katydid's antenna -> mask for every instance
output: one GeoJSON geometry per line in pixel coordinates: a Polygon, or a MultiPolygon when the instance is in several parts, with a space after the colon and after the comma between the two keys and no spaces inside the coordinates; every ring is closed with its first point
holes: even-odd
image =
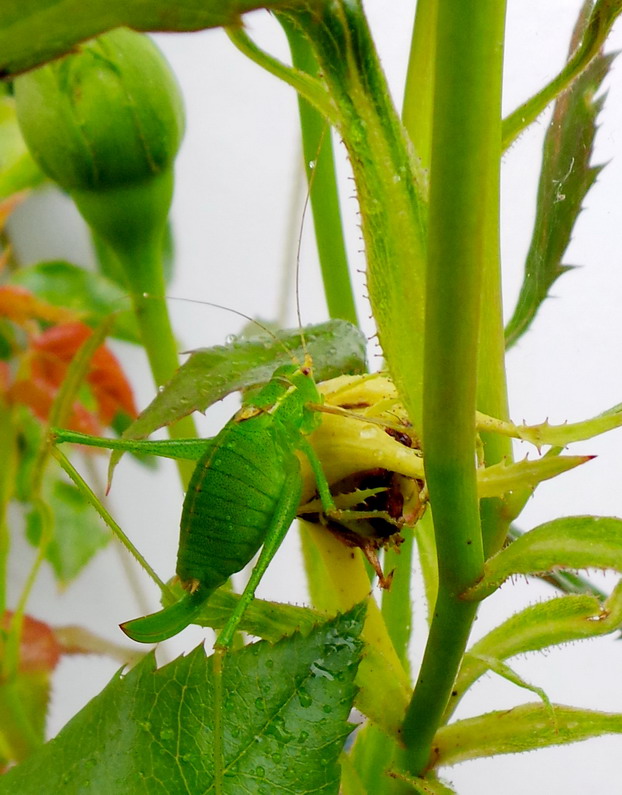
{"type": "MultiPolygon", "coordinates": [[[[197,305],[208,306],[232,313],[255,325],[270,337],[276,344],[280,346],[287,355],[296,361],[296,358],[281,339],[269,328],[261,322],[247,314],[239,310],[211,301],[178,296],[164,295],[165,300],[184,302],[197,305]]],[[[306,341],[301,333],[301,343],[306,357],[306,341]]],[[[146,293],[142,297],[147,298],[152,297],[146,293]]]]}
{"type": "Polygon", "coordinates": [[[306,343],[302,329],[302,322],[300,300],[300,260],[302,244],[302,239],[306,215],[315,178],[317,165],[325,137],[330,126],[326,124],[322,131],[314,160],[306,165],[305,169],[309,175],[307,189],[303,206],[296,253],[295,287],[296,305],[296,313],[298,326],[301,331],[301,341],[305,356],[306,364],[309,359],[306,343]]]}

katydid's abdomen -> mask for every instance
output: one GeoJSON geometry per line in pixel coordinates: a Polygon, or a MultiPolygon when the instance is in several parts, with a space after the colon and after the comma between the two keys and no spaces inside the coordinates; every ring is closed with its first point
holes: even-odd
{"type": "Polygon", "coordinates": [[[284,456],[282,447],[275,443],[274,432],[266,422],[270,415],[261,415],[224,429],[214,447],[196,469],[191,480],[182,512],[177,567],[177,574],[185,587],[192,591],[195,583],[211,592],[219,587],[251,560],[263,542],[266,529],[270,524],[285,478],[286,469],[299,463],[291,450],[284,456]]]}
{"type": "MultiPolygon", "coordinates": [[[[214,440],[213,445],[196,466],[184,502],[180,530],[180,538],[176,572],[187,593],[180,601],[156,613],[124,623],[121,628],[131,638],[139,642],[154,643],[170,638],[196,619],[208,597],[251,560],[262,545],[279,512],[286,483],[300,478],[300,465],[294,451],[301,443],[301,428],[297,421],[291,429],[291,417],[285,410],[282,417],[269,401],[261,401],[263,393],[273,399],[274,381],[259,393],[260,408],[244,418],[238,415],[224,427],[214,440]],[[263,407],[264,402],[271,408],[263,407]]],[[[295,506],[289,517],[290,524],[295,514],[295,506]]]]}

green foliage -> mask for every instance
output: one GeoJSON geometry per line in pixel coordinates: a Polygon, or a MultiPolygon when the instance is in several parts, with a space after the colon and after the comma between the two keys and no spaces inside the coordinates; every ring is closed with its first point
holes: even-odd
{"type": "Polygon", "coordinates": [[[300,330],[279,331],[272,337],[266,336],[235,340],[228,344],[194,351],[169,382],[125,434],[126,438],[140,438],[195,411],[204,411],[214,403],[235,391],[251,388],[269,381],[275,369],[294,360],[303,361],[307,352],[312,356],[315,378],[319,381],[344,373],[362,373],[366,368],[365,338],[359,330],[345,321],[334,320],[329,322],[300,330]]]}
{"type": "Polygon", "coordinates": [[[228,655],[223,676],[226,694],[223,706],[224,748],[223,770],[216,774],[212,752],[215,727],[214,658],[206,658],[202,647],[156,671],[152,654],[126,674],[117,674],[103,692],[72,719],[60,734],[26,763],[0,779],[0,792],[40,793],[42,779],[49,791],[79,793],[88,789],[95,792],[208,792],[218,782],[223,793],[251,792],[256,793],[337,793],[339,788],[339,754],[352,728],[347,722],[355,692],[353,682],[361,652],[360,634],[365,610],[360,608],[316,627],[307,636],[295,635],[272,646],[264,641],[228,655]]]}
{"type": "MultiPolygon", "coordinates": [[[[527,329],[565,266],[561,262],[586,195],[601,169],[590,164],[597,118],[605,98],[594,99],[614,59],[600,50],[622,6],[619,0],[585,2],[566,64],[556,78],[502,122],[500,108],[505,0],[469,0],[458,9],[434,0],[419,0],[403,123],[394,107],[360,0],[285,0],[267,3],[289,35],[293,67],[260,50],[239,23],[239,14],[257,6],[252,0],[189,2],[174,10],[159,0],[94,0],[86,6],[73,0],[5,0],[0,11],[0,73],[11,76],[44,64],[14,81],[18,114],[29,151],[16,125],[14,100],[7,91],[0,96],[0,199],[7,214],[18,190],[35,188],[43,177],[34,162],[68,191],[94,232],[102,274],[90,274],[67,262],[42,262],[23,269],[1,250],[12,271],[0,287],[0,438],[7,452],[0,485],[0,618],[6,602],[9,501],[28,504],[27,533],[38,551],[14,613],[0,634],[1,759],[23,763],[0,779],[0,792],[140,792],[367,793],[445,795],[453,790],[437,777],[437,768],[480,757],[528,750],[622,731],[622,716],[551,704],[541,688],[522,679],[506,661],[514,656],[616,631],[622,624],[622,591],[574,593],[523,609],[466,650],[479,603],[513,575],[540,576],[571,593],[584,587],[572,570],[598,568],[622,572],[622,518],[589,516],[561,517],[521,535],[507,532],[538,484],[591,460],[591,455],[560,455],[565,446],[621,426],[620,404],[594,418],[560,426],[514,424],[507,415],[499,253],[499,171],[502,149],[553,100],[556,104],[544,149],[533,236],[519,302],[505,334],[509,346],[527,329]],[[42,749],[48,682],[24,679],[23,617],[28,595],[42,562],[48,560],[61,586],[70,582],[108,538],[88,506],[92,505],[159,587],[165,609],[194,597],[162,582],[65,456],[52,449],[72,485],[47,468],[50,446],[61,442],[111,448],[113,466],[124,450],[178,459],[186,489],[193,462],[214,450],[213,440],[197,439],[187,416],[241,390],[246,411],[231,424],[277,414],[294,387],[272,377],[277,366],[312,362],[314,379],[327,382],[301,408],[311,416],[308,426],[291,427],[310,466],[279,494],[284,519],[270,521],[254,587],[301,501],[319,520],[305,531],[304,553],[314,608],[276,605],[219,587],[191,618],[223,632],[210,659],[199,649],[157,670],[152,655],[115,679],[42,749]],[[365,372],[365,337],[345,319],[197,351],[178,369],[177,346],[164,305],[164,237],[172,189],[172,167],[183,132],[183,112],[174,77],[152,42],[121,25],[140,30],[188,30],[228,24],[230,38],[243,53],[299,91],[309,189],[331,317],[354,317],[326,127],[333,125],[348,151],[358,197],[370,300],[389,376],[341,377],[365,372]],[[126,341],[143,341],[160,391],[120,440],[85,434],[76,411],[94,400],[91,366],[108,331],[126,341]],[[486,672],[493,672],[542,698],[540,703],[449,722],[464,693],[486,672]],[[416,539],[430,617],[429,637],[414,689],[409,678],[411,555],[416,539]],[[35,347],[50,329],[81,320],[96,330],[72,350],[68,365],[50,389],[35,347]],[[512,438],[552,448],[535,460],[512,461],[512,438]],[[369,596],[371,576],[388,583],[393,565],[399,570],[381,611],[369,596]],[[350,749],[344,751],[353,704],[366,718],[350,749]],[[174,441],[144,441],[143,436],[169,425],[174,441]],[[266,640],[243,648],[234,628],[266,640]],[[256,406],[257,387],[268,382],[275,388],[256,406]],[[124,310],[124,289],[129,288],[135,316],[124,310]],[[409,535],[402,557],[395,552],[404,534],[409,535]],[[417,68],[431,78],[417,87],[417,68]],[[357,546],[373,565],[365,570],[357,546]]],[[[210,503],[239,516],[245,505],[233,487],[228,494],[212,493],[210,503]]],[[[213,538],[221,555],[243,565],[232,538],[213,538]]],[[[244,485],[242,464],[229,474],[244,485]]],[[[264,469],[276,474],[277,453],[264,469]]]]}
{"type": "Polygon", "coordinates": [[[514,344],[528,328],[542,303],[547,297],[553,284],[570,266],[561,264],[585,196],[602,169],[591,165],[597,117],[603,107],[604,97],[594,98],[609,71],[614,55],[604,55],[599,51],[570,88],[556,100],[552,119],[545,138],[533,236],[525,264],[524,280],[515,310],[506,327],[506,342],[508,347],[514,344]]]}
{"type": "Polygon", "coordinates": [[[14,98],[7,96],[0,96],[0,201],[1,201],[21,191],[37,186],[44,180],[44,176],[32,158],[20,132],[17,122],[14,98]]]}
{"type": "Polygon", "coordinates": [[[72,484],[56,478],[48,479],[44,487],[43,496],[47,509],[42,512],[40,504],[35,504],[27,514],[27,537],[34,546],[39,545],[44,534],[49,531],[50,539],[45,545],[45,556],[51,565],[59,585],[64,588],[79,574],[99,549],[107,545],[111,537],[84,501],[81,492],[72,484]],[[46,528],[46,523],[52,525],[46,528]]]}
{"type": "Polygon", "coordinates": [[[447,719],[454,710],[465,691],[490,668],[489,659],[503,660],[513,656],[543,649],[556,645],[612,633],[622,625],[622,589],[619,583],[611,596],[603,601],[591,595],[569,595],[529,606],[494,629],[470,648],[464,658],[453,688],[452,699],[446,714],[447,719]]]}
{"type": "Polygon", "coordinates": [[[11,275],[11,283],[24,287],[53,305],[77,310],[89,324],[97,325],[114,312],[114,322],[110,332],[114,336],[130,342],[139,343],[139,338],[135,321],[129,308],[126,293],[104,276],[86,270],[74,264],[62,261],[40,263],[17,270],[11,275]]]}
{"type": "Polygon", "coordinates": [[[235,25],[242,13],[259,8],[277,8],[290,4],[291,0],[274,0],[270,2],[251,0],[192,0],[171,11],[169,0],[154,0],[148,3],[137,0],[96,0],[86,6],[75,0],[25,0],[6,0],[0,10],[0,50],[3,54],[0,63],[0,77],[9,77],[69,52],[80,42],[117,27],[124,26],[144,31],[190,31],[219,26],[235,25]]]}
{"type": "Polygon", "coordinates": [[[473,718],[461,720],[439,729],[433,745],[433,760],[435,765],[447,766],[478,757],[520,752],[577,741],[608,733],[622,733],[622,715],[586,710],[554,704],[552,713],[548,705],[537,704],[523,704],[510,710],[497,711],[473,718]]]}
{"type": "Polygon", "coordinates": [[[610,568],[622,572],[622,519],[612,517],[578,516],[557,519],[535,528],[522,536],[487,561],[484,567],[483,577],[462,596],[467,599],[480,599],[491,593],[505,580],[515,574],[542,574],[558,568],[578,569],[587,568],[610,568]]]}

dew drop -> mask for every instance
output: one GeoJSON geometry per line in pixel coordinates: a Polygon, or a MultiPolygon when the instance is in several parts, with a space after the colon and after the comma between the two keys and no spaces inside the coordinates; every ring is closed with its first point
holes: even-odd
{"type": "Polygon", "coordinates": [[[285,744],[290,742],[294,739],[294,735],[286,729],[284,719],[278,715],[265,729],[265,734],[272,737],[281,743],[285,744]]]}
{"type": "Polygon", "coordinates": [[[323,665],[324,661],[323,658],[318,658],[315,662],[311,663],[310,667],[310,671],[313,676],[326,678],[330,681],[334,680],[333,674],[328,671],[323,665]]]}

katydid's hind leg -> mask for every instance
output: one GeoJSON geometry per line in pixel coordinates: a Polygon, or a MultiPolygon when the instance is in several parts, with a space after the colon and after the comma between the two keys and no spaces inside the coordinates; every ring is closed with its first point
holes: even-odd
{"type": "Polygon", "coordinates": [[[200,613],[207,598],[211,594],[211,590],[203,589],[191,594],[187,593],[177,602],[155,613],[125,622],[120,625],[123,632],[134,641],[144,643],[157,643],[168,639],[179,633],[194,621],[200,613]]]}
{"type": "Polygon", "coordinates": [[[298,460],[294,458],[295,464],[291,469],[283,485],[282,490],[259,556],[246,586],[234,610],[216,639],[215,650],[225,650],[229,648],[234,634],[247,608],[254,598],[255,592],[272,559],[280,546],[290,526],[296,515],[302,492],[302,482],[298,460]]]}
{"type": "Polygon", "coordinates": [[[337,512],[337,510],[325,475],[321,464],[313,448],[307,439],[302,439],[299,447],[308,459],[310,465],[314,475],[319,496],[325,513],[328,514],[337,512]]]}

